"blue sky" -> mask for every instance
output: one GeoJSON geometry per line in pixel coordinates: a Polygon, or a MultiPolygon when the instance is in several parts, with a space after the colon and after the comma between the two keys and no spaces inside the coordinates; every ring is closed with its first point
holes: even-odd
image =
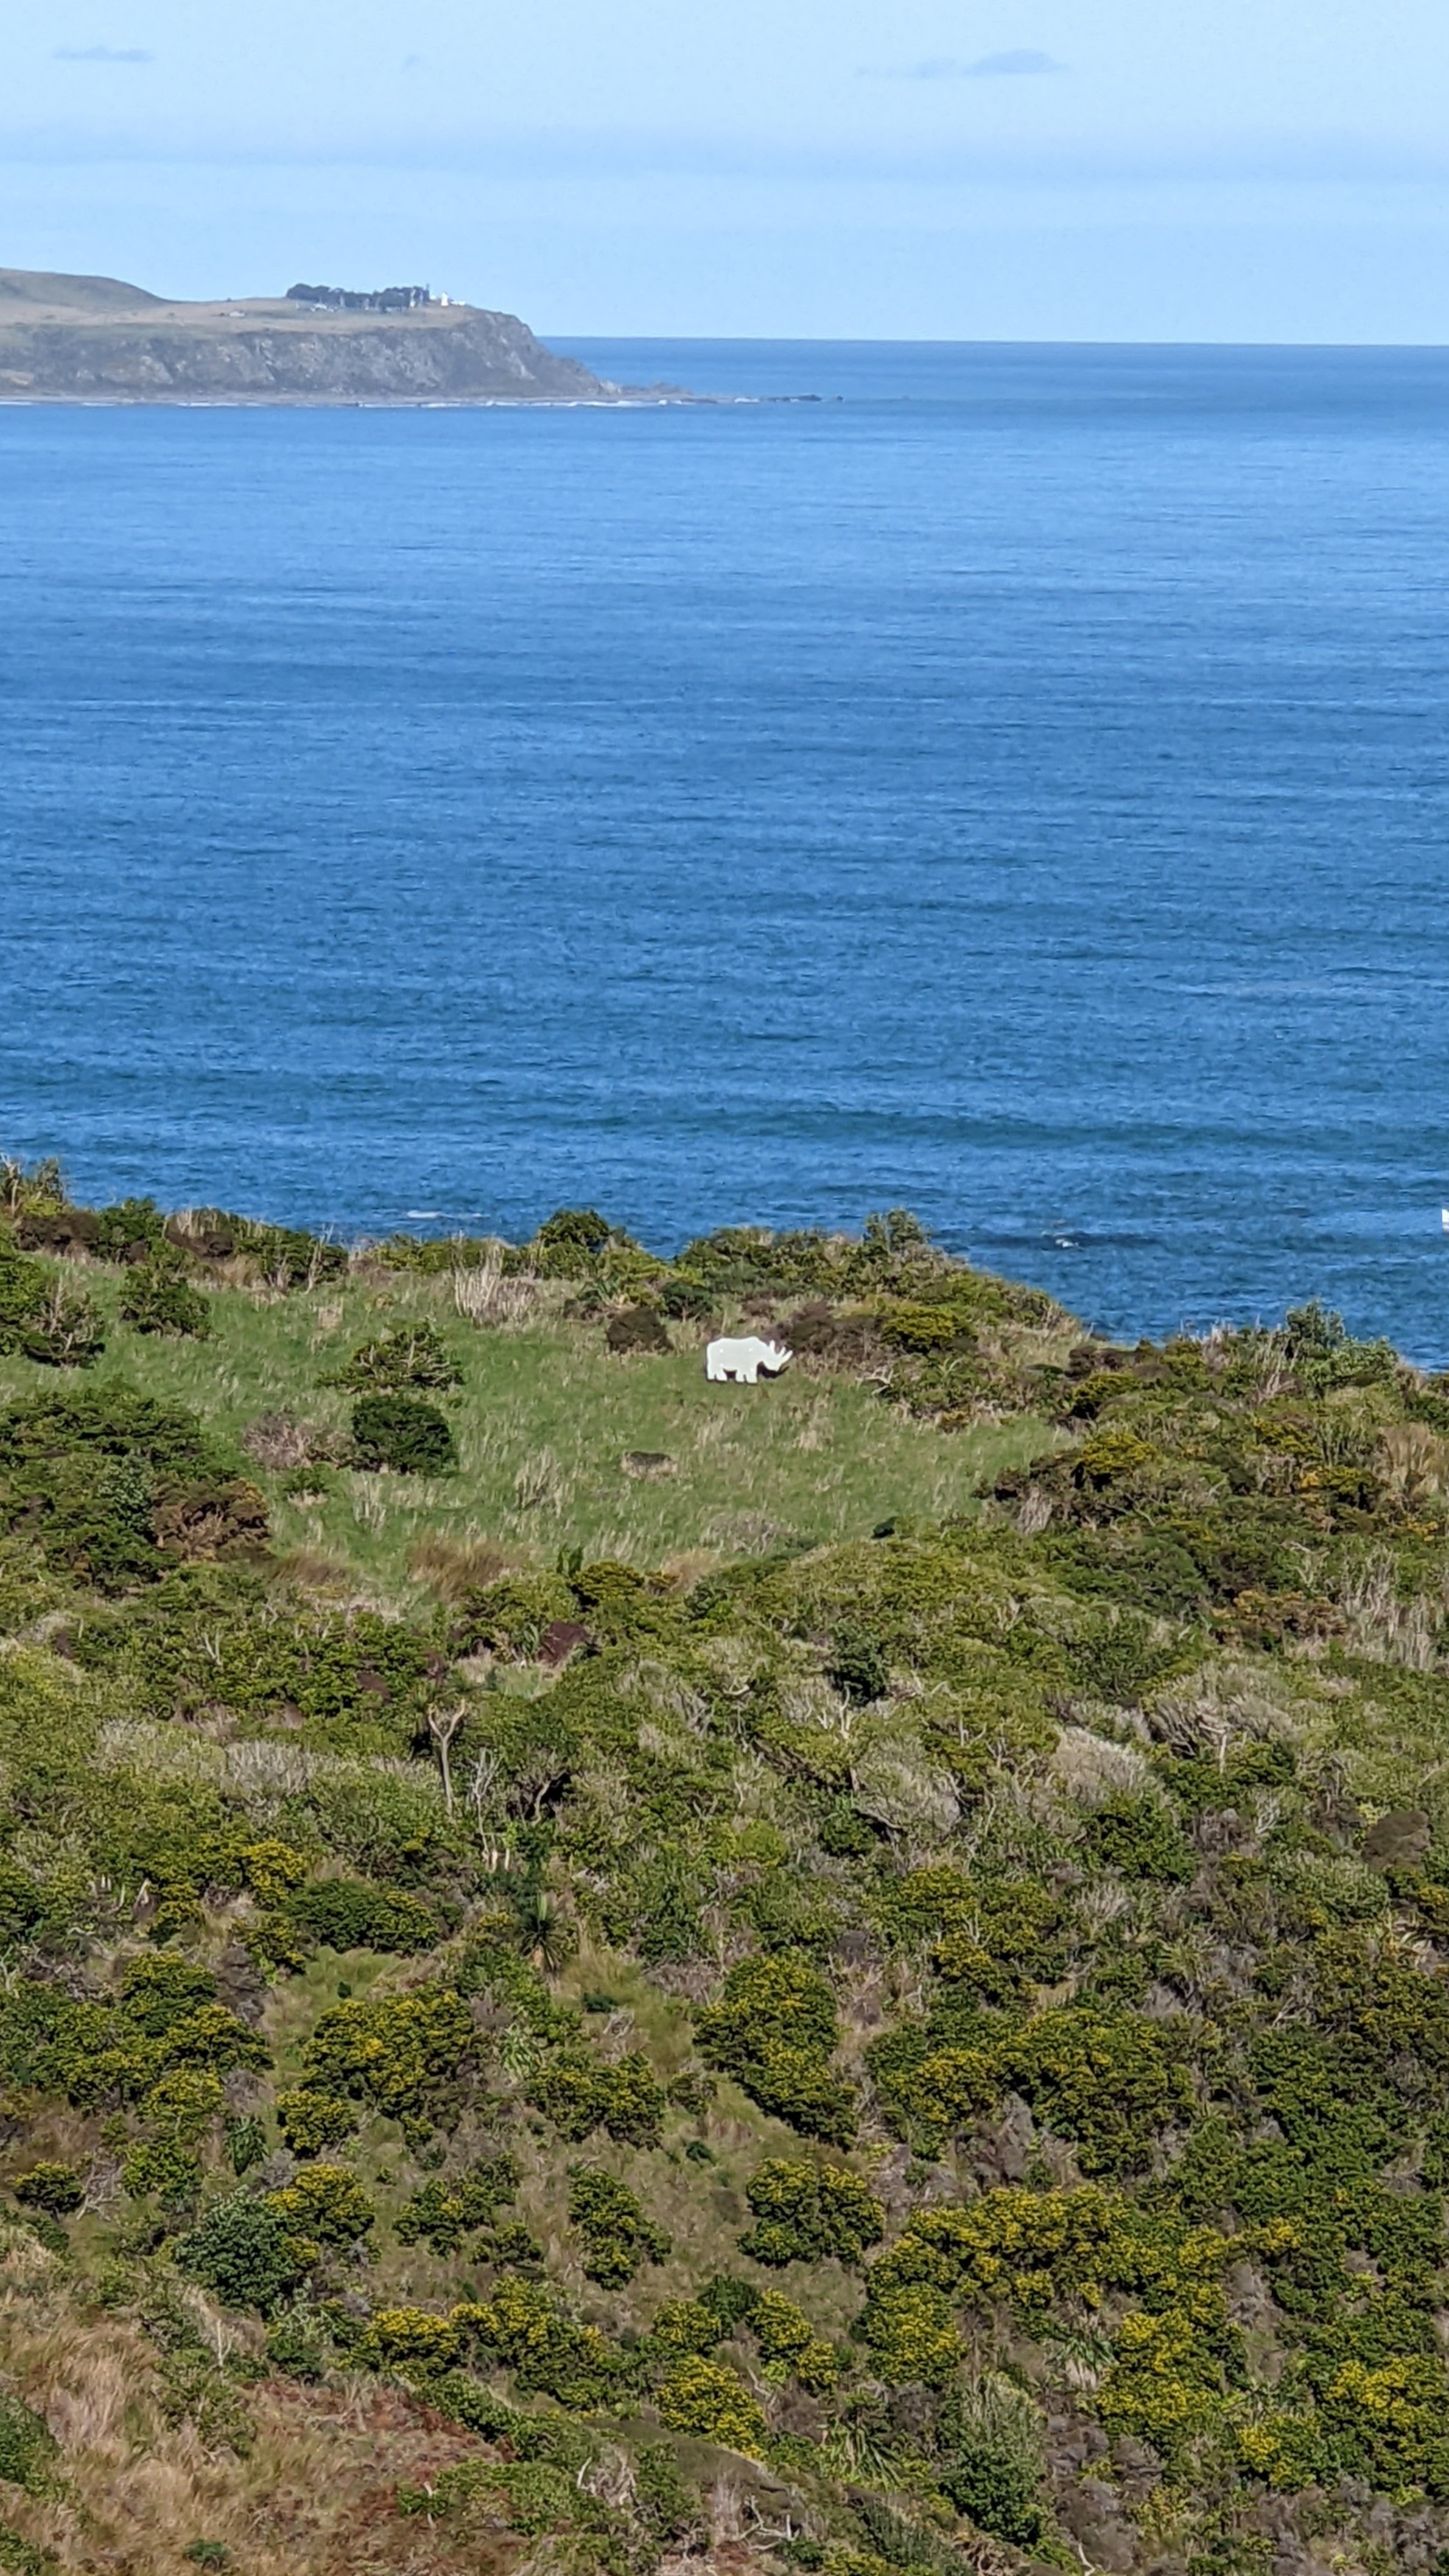
{"type": "Polygon", "coordinates": [[[299,275],[362,283],[414,280],[515,311],[554,333],[1169,340],[1449,340],[1449,8],[1438,0],[1217,0],[1195,11],[1147,0],[683,0],[243,0],[223,14],[187,0],[0,0],[0,264],[105,270],[183,296],[279,290],[299,275]]]}

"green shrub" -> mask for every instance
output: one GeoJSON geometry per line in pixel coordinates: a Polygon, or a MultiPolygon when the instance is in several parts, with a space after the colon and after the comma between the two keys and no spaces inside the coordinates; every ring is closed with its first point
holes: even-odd
{"type": "Polygon", "coordinates": [[[633,2051],[611,2068],[580,2061],[562,2061],[545,2070],[531,2087],[531,2096],[553,2121],[565,2138],[577,2144],[599,2127],[618,2143],[642,2147],[656,2146],[661,2141],[667,2096],[646,2057],[633,2051]]]}
{"type": "Polygon", "coordinates": [[[840,2374],[840,2360],[833,2347],[821,2337],[794,2303],[773,2289],[758,2294],[748,2320],[764,2361],[778,2374],[795,2378],[803,2388],[814,2393],[825,2393],[834,2387],[840,2374]]]}
{"type": "Polygon", "coordinates": [[[238,2194],[208,2204],[196,2227],[178,2241],[175,2258],[180,2269],[208,2289],[225,2305],[239,2309],[253,2307],[267,2315],[290,2293],[309,2268],[306,2248],[300,2248],[281,2213],[267,2201],[238,2194]]]}
{"type": "Polygon", "coordinates": [[[60,2162],[42,2162],[19,2176],[13,2187],[16,2199],[26,2206],[36,2208],[57,2219],[72,2215],[81,2207],[86,2193],[83,2178],[75,2166],[60,2162]]]}
{"type": "Polygon", "coordinates": [[[340,2166],[316,2163],[305,2165],[291,2185],[269,2195],[268,2205],[300,2243],[351,2244],[369,2232],[375,2223],[375,2212],[363,2186],[352,2172],[340,2166]]]}
{"type": "Polygon", "coordinates": [[[855,1705],[864,1705],[883,1698],[889,1686],[889,1663],[881,1647],[868,1630],[855,1626],[843,1625],[836,1630],[826,1671],[832,1686],[855,1705]]]}
{"type": "Polygon", "coordinates": [[[352,1409],[351,1428],[358,1464],[366,1469],[391,1469],[399,1473],[440,1474],[456,1465],[456,1450],[450,1425],[433,1404],[405,1395],[378,1395],[365,1397],[352,1409]]]}
{"type": "Polygon", "coordinates": [[[583,2245],[585,2275],[606,2287],[620,2287],[629,2282],[644,2262],[659,2264],[668,2259],[671,2239],[647,2218],[637,2196],[621,2183],[595,2167],[570,2168],[568,2216],[583,2245]]]}
{"type": "Polygon", "coordinates": [[[307,2090],[369,2100],[382,2112],[398,2117],[421,2115],[451,2091],[471,2050],[475,2032],[466,2006],[456,1994],[441,1989],[368,2001],[350,1998],[322,2015],[301,2054],[307,2090]]]}
{"type": "Polygon", "coordinates": [[[1092,1861],[1134,1880],[1185,1881],[1193,1875],[1194,1861],[1190,1850],[1168,1813],[1155,1801],[1118,1796],[1105,1801],[1088,1817],[1083,1844],[1092,1861]]]}
{"type": "Polygon", "coordinates": [[[0,2481],[18,2486],[31,2495],[44,2495],[51,2482],[59,2446],[42,2417],[13,2392],[0,2392],[0,2481]]]}
{"type": "Polygon", "coordinates": [[[867,2248],[881,2240],[885,2223],[884,2206],[853,2173],[841,2168],[774,2158],[758,2168],[746,2190],[757,2224],[740,2241],[743,2252],[772,2267],[795,2260],[816,2261],[830,2256],[849,2265],[858,2264],[867,2248]]]}
{"type": "Polygon", "coordinates": [[[195,1416],[113,1384],[44,1397],[0,1411],[0,1530],[21,1525],[36,1539],[52,1569],[115,1593],[157,1582],[175,1562],[158,1544],[167,1512],[184,1518],[199,1502],[222,1517],[217,1544],[226,1540],[226,1512],[241,1490],[229,1481],[226,1465],[195,1416]]]}
{"type": "Polygon", "coordinates": [[[1092,2174],[1117,2172],[1145,2165],[1156,2134],[1191,2107],[1192,2089],[1177,2037],[1162,2024],[1125,2010],[1109,2015],[1066,2009],[1035,2016],[996,2056],[1002,2078],[1025,2096],[1040,2120],[1076,2145],[1083,2168],[1092,2174]]]}
{"type": "Polygon", "coordinates": [[[408,1955],[434,1947],[439,1937],[437,1917],[428,1905],[406,1893],[359,1880],[321,1879],[294,1890],[286,1897],[284,1909],[288,1919],[311,1938],[338,1951],[369,1949],[408,1955]]]}
{"type": "Polygon", "coordinates": [[[440,2257],[455,2252],[468,2234],[492,2225],[499,2208],[513,2198],[521,2175],[516,2160],[508,2154],[477,2163],[460,2174],[432,2179],[414,2192],[394,2225],[399,2240],[408,2245],[424,2239],[440,2257]]]}
{"type": "Polygon", "coordinates": [[[656,2399],[660,2418],[669,2429],[759,2458],[767,2439],[763,2412],[733,2369],[701,2356],[688,2356],[675,2364],[661,2383],[656,2399]]]}
{"type": "Polygon", "coordinates": [[[134,1262],[146,1259],[165,1243],[165,1217],[151,1197],[131,1197],[121,1202],[109,1204],[95,1212],[94,1251],[98,1259],[110,1263],[134,1262]]]}
{"type": "MultiPolygon", "coordinates": [[[[192,1211],[181,1239],[212,1261],[242,1256],[255,1263],[268,1284],[285,1291],[343,1277],[349,1264],[346,1246],[324,1240],[305,1231],[268,1224],[224,1210],[209,1208],[192,1211]]],[[[182,1233],[173,1221],[172,1233],[182,1233]]]]}
{"type": "Polygon", "coordinates": [[[331,2356],[331,2340],[325,2317],[304,2301],[298,2301],[275,2316],[267,2330],[265,2350],[269,2366],[305,2383],[315,2383],[325,2375],[331,2356]]]}
{"type": "Polygon", "coordinates": [[[1012,2452],[986,2439],[966,2442],[939,2476],[939,2484],[961,2513],[986,2533],[1022,2548],[1030,2548],[1041,2539],[1046,2525],[1045,2511],[1036,2500],[1034,2486],[1012,2452]]]}
{"type": "Polygon", "coordinates": [[[184,1258],[164,1245],[138,1266],[129,1270],[119,1298],[118,1311],[121,1320],[143,1335],[206,1338],[211,1330],[211,1311],[207,1298],[190,1283],[184,1258]]]}
{"type": "Polygon", "coordinates": [[[651,2542],[662,2550],[678,2544],[697,2530],[700,2518],[699,2496],[682,2479],[672,2447],[666,2444],[645,2444],[637,2455],[634,2509],[651,2542]]]}
{"type": "Polygon", "coordinates": [[[5,2576],[59,2576],[61,2562],[50,2549],[29,2541],[9,2526],[0,2524],[0,2571],[5,2576]]]}
{"type": "Polygon", "coordinates": [[[487,1652],[522,1659],[536,1658],[547,1630],[559,1621],[577,1622],[578,1605],[571,1585],[557,1573],[507,1577],[470,1596],[461,1610],[455,1651],[487,1652]]]}
{"type": "Polygon", "coordinates": [[[95,1304],[72,1284],[57,1278],[44,1264],[14,1251],[0,1236],[0,1356],[14,1354],[44,1365],[81,1368],[91,1365],[104,1350],[104,1327],[95,1304]]]}
{"type": "Polygon", "coordinates": [[[833,1999],[823,1979],[805,1964],[768,1954],[740,1961],[727,1975],[719,2002],[696,2015],[699,2050],[709,2065],[734,2077],[758,2104],[811,2136],[848,2146],[855,2132],[854,2100],[849,2088],[829,2075],[828,2062],[839,2038],[833,1999]]]}
{"type": "Polygon", "coordinates": [[[359,2124],[355,2104],[341,2097],[303,2088],[279,2093],[276,2100],[277,2122],[286,2145],[301,2158],[315,2157],[327,2148],[337,2146],[356,2131],[359,2124]]]}
{"type": "Polygon", "coordinates": [[[361,1345],[341,1370],[324,1379],[323,1383],[361,1394],[372,1393],[398,1394],[414,1390],[444,1392],[462,1385],[462,1374],[433,1323],[424,1321],[402,1325],[361,1345]]]}
{"type": "Polygon", "coordinates": [[[947,2408],[938,2435],[947,2460],[936,2473],[943,2492],[977,2528],[1020,2549],[1032,2549],[1044,2536],[1048,2517],[1039,2499],[1046,2465],[1041,2417],[1023,2389],[995,2373],[947,2408]]]}

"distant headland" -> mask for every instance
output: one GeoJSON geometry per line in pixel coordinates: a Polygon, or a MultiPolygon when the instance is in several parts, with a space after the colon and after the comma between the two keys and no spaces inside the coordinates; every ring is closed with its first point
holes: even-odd
{"type": "MultiPolygon", "coordinates": [[[[643,392],[600,379],[575,360],[553,353],[514,315],[475,308],[416,286],[368,291],[297,284],[283,296],[196,302],[168,300],[117,279],[0,269],[0,401],[325,405],[519,402],[622,402],[643,392]]],[[[651,398],[689,399],[675,388],[653,387],[651,398]]]]}

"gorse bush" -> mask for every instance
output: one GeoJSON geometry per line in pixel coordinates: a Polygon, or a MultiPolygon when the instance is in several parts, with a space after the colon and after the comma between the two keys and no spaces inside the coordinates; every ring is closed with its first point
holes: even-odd
{"type": "Polygon", "coordinates": [[[357,2105],[341,2097],[303,2088],[277,2094],[276,2103],[278,2126],[286,2144],[298,2157],[315,2157],[354,2134],[360,2122],[357,2105]]]}
{"type": "Polygon", "coordinates": [[[56,2220],[71,2215],[81,2207],[85,2196],[84,2181],[75,2166],[61,2162],[43,2162],[18,2177],[13,2186],[16,2198],[25,2206],[40,2209],[56,2220]]]}
{"type": "Polygon", "coordinates": [[[613,2067],[597,2067],[579,2060],[559,2059],[532,2087],[533,2098],[555,2123],[562,2137],[578,2143],[600,2129],[616,2142],[644,2148],[660,2143],[667,2095],[645,2056],[633,2051],[613,2067]]]}
{"type": "Polygon", "coordinates": [[[755,2101],[811,2136],[847,2145],[854,2134],[855,2118],[850,2089],[829,2074],[829,2063],[839,2035],[830,1988],[818,1975],[796,1961],[770,1956],[747,1959],[729,1972],[718,2003],[699,2012],[696,2022],[698,2045],[707,2063],[736,2078],[755,2101]]]}
{"type": "Polygon", "coordinates": [[[618,2287],[632,2279],[643,2263],[664,2263],[670,2252],[670,2238],[648,2219],[636,2195],[614,2178],[594,2167],[573,2167],[570,2176],[568,2203],[569,2220],[582,2243],[586,2275],[605,2286],[618,2287]]]}
{"type": "Polygon", "coordinates": [[[455,1993],[433,1990],[417,1994],[342,2002],[320,2017],[302,2055],[307,2085],[322,2093],[363,2098],[394,2117],[426,2114],[455,2087],[474,2043],[473,2024],[465,2005],[455,1993]]]}
{"type": "Polygon", "coordinates": [[[765,2448],[766,2428],[763,2411],[733,2369],[698,2355],[678,2361],[660,2384],[656,2400],[661,2421],[672,2431],[694,2436],[757,2457],[765,2448]]]}
{"type": "Polygon", "coordinates": [[[512,2200],[521,2176],[517,2161],[507,2154],[481,2161],[459,2174],[431,2179],[415,2191],[394,2224],[399,2241],[409,2245],[424,2239],[438,2256],[454,2253],[469,2235],[494,2225],[499,2209],[512,2200]]]}
{"type": "Polygon", "coordinates": [[[319,1880],[289,1892],[283,1903],[287,1920],[308,1936],[341,1952],[358,1948],[409,1954],[431,1947],[438,1938],[438,1921],[430,1906],[402,1890],[386,1889],[361,1880],[319,1880]]]}
{"type": "Polygon", "coordinates": [[[756,2224],[741,2240],[742,2250],[758,2261],[773,2265],[831,2257],[853,2265],[885,2234],[885,2208],[862,2181],[847,2169],[776,2159],[761,2165],[748,2185],[748,2199],[756,2224]]]}

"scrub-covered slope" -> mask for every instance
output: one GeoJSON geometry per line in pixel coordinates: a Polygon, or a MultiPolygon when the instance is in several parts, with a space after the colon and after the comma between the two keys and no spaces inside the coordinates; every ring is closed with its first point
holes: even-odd
{"type": "Polygon", "coordinates": [[[896,2569],[1431,2570],[1449,2562],[1442,2193],[1449,2180],[1449,1800],[1444,1789],[1447,1392],[1310,1306],[1282,1328],[1123,1351],[1088,1338],[1044,1298],[945,1260],[897,1213],[854,1241],[730,1230],[661,1263],[587,1211],[561,1212],[526,1247],[398,1242],[354,1253],[228,1216],[69,1208],[54,1172],[10,1169],[0,1259],[0,2078],[3,2082],[0,2567],[318,2569],[896,2569]],[[758,1389],[706,1386],[700,1346],[718,1324],[784,1334],[794,1367],[758,1389]]]}

